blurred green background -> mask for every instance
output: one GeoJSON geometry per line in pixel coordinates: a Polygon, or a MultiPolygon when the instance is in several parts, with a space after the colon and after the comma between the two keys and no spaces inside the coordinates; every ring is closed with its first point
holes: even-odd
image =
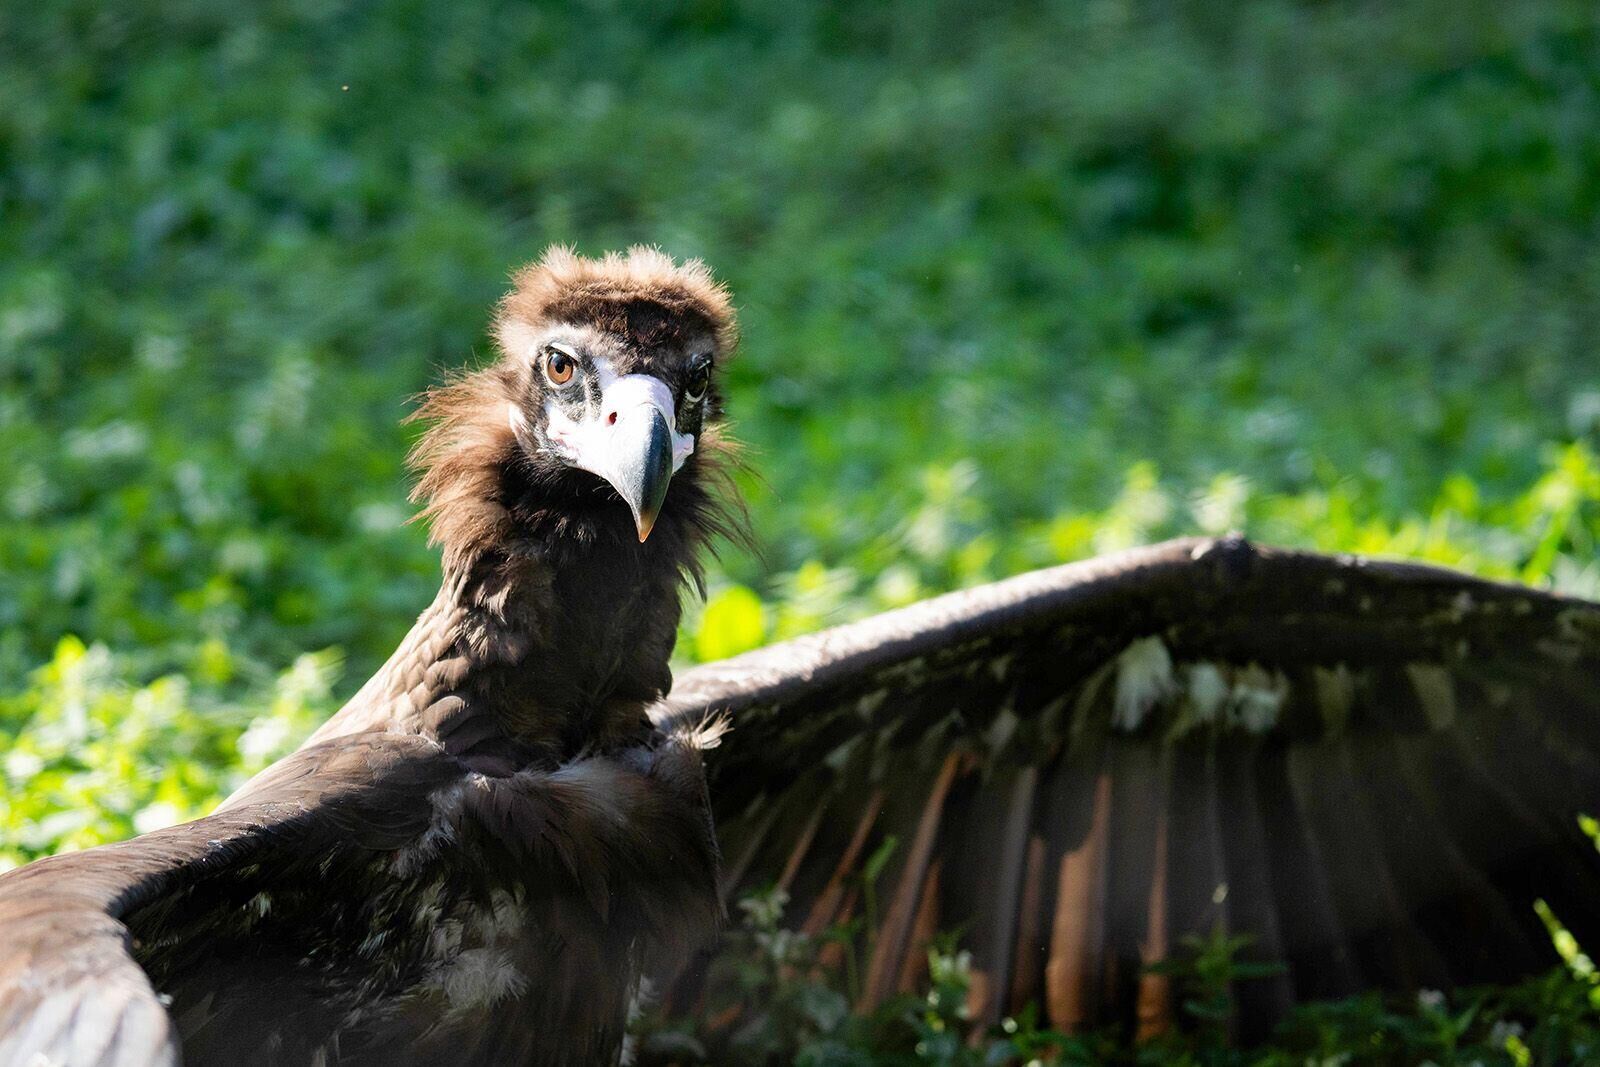
{"type": "Polygon", "coordinates": [[[661,4],[87,2],[0,5],[0,819],[0,864],[115,837],[201,811],[356,689],[432,595],[438,566],[405,501],[408,398],[449,368],[490,355],[484,324],[511,267],[562,241],[591,254],[641,241],[709,261],[735,291],[746,329],[729,408],[756,475],[745,480],[761,554],[727,556],[679,645],[683,660],[717,656],[964,584],[1179,533],[1242,529],[1267,540],[1433,558],[1479,571],[1599,595],[1600,473],[1600,30],[1592,3],[770,3],[730,0],[661,4]]]}

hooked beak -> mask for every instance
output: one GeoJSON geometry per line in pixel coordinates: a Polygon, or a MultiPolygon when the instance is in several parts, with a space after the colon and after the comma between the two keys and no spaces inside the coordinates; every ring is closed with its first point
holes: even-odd
{"type": "Polygon", "coordinates": [[[661,411],[653,405],[641,405],[615,414],[615,420],[609,427],[608,470],[600,472],[622,497],[632,511],[640,543],[647,539],[659,514],[673,471],[673,449],[671,429],[661,411]]]}
{"type": "MultiPolygon", "coordinates": [[[[675,402],[672,392],[658,377],[639,373],[613,378],[602,388],[599,406],[580,420],[569,419],[557,409],[547,409],[546,442],[566,463],[600,476],[614,488],[631,510],[640,543],[647,539],[659,515],[672,476],[695,448],[693,435],[675,433],[675,402]]],[[[510,413],[513,430],[523,437],[527,432],[526,421],[514,404],[510,413]]]]}

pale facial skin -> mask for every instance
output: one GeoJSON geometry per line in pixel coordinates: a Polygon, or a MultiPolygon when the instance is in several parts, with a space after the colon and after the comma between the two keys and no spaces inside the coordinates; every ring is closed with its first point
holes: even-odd
{"type": "Polygon", "coordinates": [[[665,358],[627,359],[589,329],[558,327],[541,336],[527,339],[526,356],[530,361],[542,419],[531,419],[521,403],[508,404],[508,424],[524,447],[601,477],[614,488],[630,508],[641,543],[647,539],[659,512],[671,478],[693,453],[712,366],[711,347],[665,358]],[[648,369],[619,372],[619,364],[645,365],[648,369]]]}

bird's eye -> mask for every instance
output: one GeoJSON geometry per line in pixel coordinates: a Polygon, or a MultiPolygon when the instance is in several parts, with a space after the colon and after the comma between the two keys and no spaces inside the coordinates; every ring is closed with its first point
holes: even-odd
{"type": "Polygon", "coordinates": [[[692,369],[685,386],[685,399],[691,402],[697,402],[705,396],[709,386],[711,366],[709,362],[705,362],[692,369]]]}
{"type": "Polygon", "coordinates": [[[576,361],[569,355],[563,351],[552,349],[547,357],[544,366],[544,372],[547,378],[551,383],[559,386],[567,384],[573,377],[576,367],[576,361]]]}

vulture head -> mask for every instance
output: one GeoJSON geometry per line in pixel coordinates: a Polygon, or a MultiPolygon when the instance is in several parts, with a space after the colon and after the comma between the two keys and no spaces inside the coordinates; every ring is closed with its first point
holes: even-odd
{"type": "Polygon", "coordinates": [[[428,393],[417,415],[432,424],[411,458],[422,475],[415,493],[449,562],[462,563],[490,545],[525,539],[570,543],[664,540],[688,562],[705,535],[737,530],[724,509],[732,495],[716,491],[728,447],[718,432],[722,411],[718,373],[737,343],[734,313],[727,293],[698,259],[678,264],[660,251],[642,247],[592,260],[559,246],[514,274],[514,288],[501,300],[494,324],[499,360],[428,393]]]}

